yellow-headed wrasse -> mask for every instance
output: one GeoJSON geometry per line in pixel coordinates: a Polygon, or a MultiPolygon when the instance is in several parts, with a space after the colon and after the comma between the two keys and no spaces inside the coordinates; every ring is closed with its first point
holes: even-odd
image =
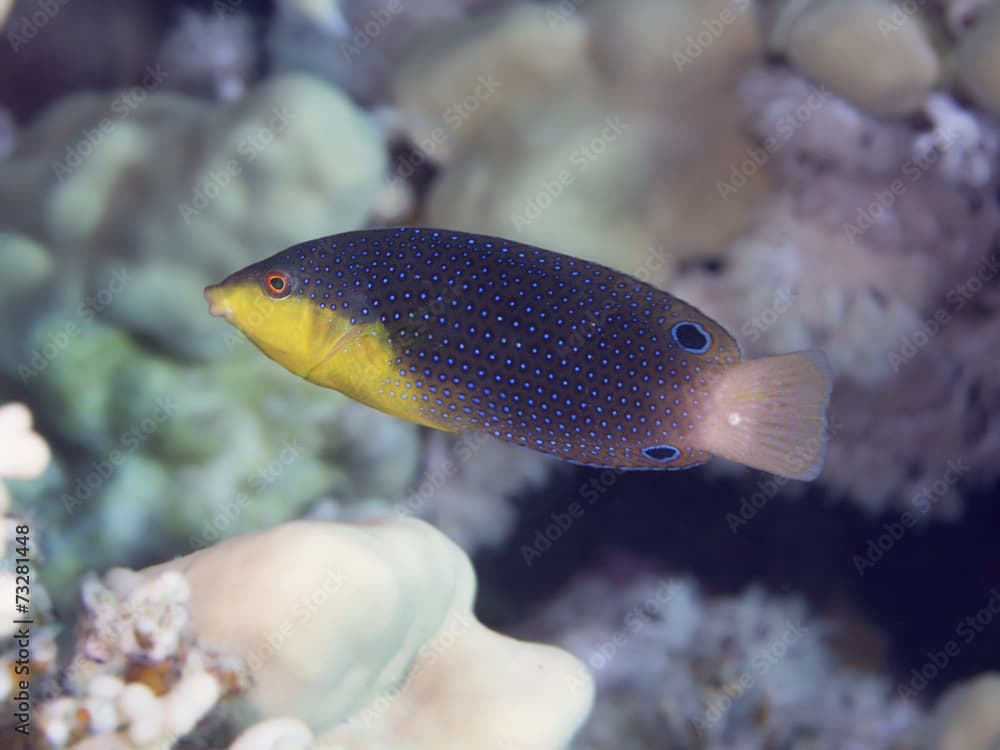
{"type": "Polygon", "coordinates": [[[715,454],[786,477],[812,480],[820,471],[824,456],[831,375],[822,352],[802,352],[742,361],[738,343],[725,329],[691,305],[634,278],[601,265],[501,238],[428,228],[391,228],[344,233],[299,244],[235,273],[205,290],[212,314],[225,317],[269,357],[301,377],[397,417],[450,432],[479,431],[581,464],[621,469],[686,468],[703,462],[715,454]]]}

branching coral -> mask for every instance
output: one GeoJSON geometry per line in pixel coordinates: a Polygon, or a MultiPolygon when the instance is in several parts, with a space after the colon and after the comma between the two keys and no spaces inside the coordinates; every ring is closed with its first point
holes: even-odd
{"type": "Polygon", "coordinates": [[[904,510],[928,495],[935,512],[955,513],[959,487],[989,484],[996,479],[995,464],[987,458],[1000,448],[1000,434],[989,428],[1000,383],[987,355],[995,346],[996,284],[1000,269],[996,239],[1000,230],[1000,211],[994,198],[998,131],[980,115],[961,109],[945,94],[927,100],[928,128],[922,131],[878,121],[787,72],[761,70],[746,78],[742,92],[762,158],[750,167],[771,170],[783,186],[753,233],[731,247],[718,274],[695,272],[677,278],[676,292],[697,301],[737,332],[749,354],[813,347],[825,348],[839,376],[832,407],[834,434],[823,483],[874,510],[891,505],[904,510]],[[967,470],[943,483],[948,466],[957,461],[967,470]]]}
{"type": "Polygon", "coordinates": [[[415,6],[402,0],[281,0],[277,4],[275,17],[269,29],[267,43],[273,68],[279,71],[305,71],[325,78],[363,102],[371,104],[386,100],[389,78],[402,53],[420,33],[462,18],[474,10],[503,0],[428,0],[415,6]]]}
{"type": "Polygon", "coordinates": [[[886,748],[919,718],[915,706],[890,696],[890,685],[881,677],[847,669],[826,642],[832,626],[812,616],[798,599],[773,597],[755,588],[739,596],[707,596],[690,578],[662,575],[626,560],[618,560],[598,571],[581,574],[557,597],[543,606],[522,628],[522,633],[554,640],[586,663],[594,673],[599,688],[595,713],[573,745],[594,750],[660,747],[747,749],[781,747],[814,750],[850,747],[886,748]]]}
{"type": "Polygon", "coordinates": [[[807,348],[825,349],[838,376],[832,412],[835,432],[823,484],[868,509],[910,508],[915,497],[934,492],[938,511],[956,511],[958,484],[937,493],[950,462],[964,462],[963,486],[986,486],[998,476],[987,456],[1000,449],[990,425],[997,379],[982,369],[994,340],[984,329],[994,317],[990,288],[995,287],[1000,213],[996,199],[999,133],[994,121],[945,91],[931,92],[942,67],[920,8],[898,9],[884,0],[854,0],[836,7],[813,1],[754,4],[631,1],[564,8],[523,7],[465,24],[444,44],[428,37],[409,51],[393,82],[403,127],[419,150],[412,163],[432,162],[442,168],[427,197],[423,221],[510,236],[609,263],[688,299],[727,326],[750,356],[807,348]],[[885,76],[869,77],[851,66],[869,65],[869,55],[840,55],[823,39],[811,44],[827,15],[838,17],[857,48],[893,58],[885,76]],[[764,41],[786,54],[787,65],[763,64],[764,41]],[[548,39],[525,50],[524,39],[548,39]]]}
{"type": "Polygon", "coordinates": [[[169,571],[145,581],[133,572],[119,569],[109,574],[104,584],[92,576],[82,583],[83,614],[77,645],[65,679],[69,694],[46,701],[38,710],[39,727],[51,747],[61,748],[89,736],[92,747],[103,743],[125,747],[171,746],[177,739],[189,733],[224,694],[234,692],[246,679],[238,660],[201,646],[193,629],[188,606],[191,591],[182,575],[169,571]]]}
{"type": "Polygon", "coordinates": [[[167,68],[171,88],[190,89],[196,92],[212,95],[221,101],[233,101],[244,95],[255,66],[255,51],[250,18],[240,12],[217,7],[212,13],[204,13],[191,9],[183,9],[174,28],[165,39],[160,54],[161,63],[167,68]]]}

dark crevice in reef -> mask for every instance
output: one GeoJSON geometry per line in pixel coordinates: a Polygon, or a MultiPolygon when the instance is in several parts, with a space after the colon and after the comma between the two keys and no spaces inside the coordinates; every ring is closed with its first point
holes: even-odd
{"type": "Polygon", "coordinates": [[[654,472],[614,473],[580,468],[532,497],[521,498],[521,521],[504,548],[477,557],[481,586],[479,613],[489,625],[503,628],[551,597],[577,573],[600,565],[607,555],[625,553],[671,575],[693,574],[706,594],[733,594],[756,582],[777,595],[803,595],[817,611],[836,619],[845,608],[886,636],[887,651],[881,655],[900,686],[910,683],[913,670],[937,661],[939,676],[930,682],[928,693],[938,693],[950,684],[988,669],[1000,669],[1000,593],[1000,550],[994,541],[1000,528],[1000,488],[965,498],[967,511],[958,522],[937,521],[925,527],[904,527],[897,511],[871,517],[845,502],[835,502],[811,486],[800,498],[772,497],[744,523],[731,525],[743,500],[767,478],[759,474],[757,483],[706,479],[697,472],[659,474],[654,472]]]}

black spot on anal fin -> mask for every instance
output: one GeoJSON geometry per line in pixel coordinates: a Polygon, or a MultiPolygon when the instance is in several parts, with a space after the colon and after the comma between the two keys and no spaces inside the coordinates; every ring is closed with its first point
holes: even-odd
{"type": "Polygon", "coordinates": [[[668,463],[674,461],[681,455],[681,451],[676,447],[669,445],[661,445],[643,448],[642,452],[645,457],[651,460],[661,463],[668,463]]]}

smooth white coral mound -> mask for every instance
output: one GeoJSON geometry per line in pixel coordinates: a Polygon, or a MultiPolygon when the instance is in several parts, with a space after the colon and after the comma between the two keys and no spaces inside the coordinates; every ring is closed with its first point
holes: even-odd
{"type": "Polygon", "coordinates": [[[252,714],[261,718],[286,716],[301,719],[325,742],[348,748],[383,746],[443,750],[477,747],[514,747],[524,750],[554,750],[565,746],[591,710],[593,687],[589,674],[575,658],[554,647],[517,641],[486,629],[471,612],[476,580],[468,557],[441,533],[421,521],[405,518],[356,524],[296,522],[230,540],[146,571],[152,577],[170,569],[184,573],[191,587],[194,625],[202,640],[242,657],[251,671],[253,686],[246,697],[252,714]]]}

